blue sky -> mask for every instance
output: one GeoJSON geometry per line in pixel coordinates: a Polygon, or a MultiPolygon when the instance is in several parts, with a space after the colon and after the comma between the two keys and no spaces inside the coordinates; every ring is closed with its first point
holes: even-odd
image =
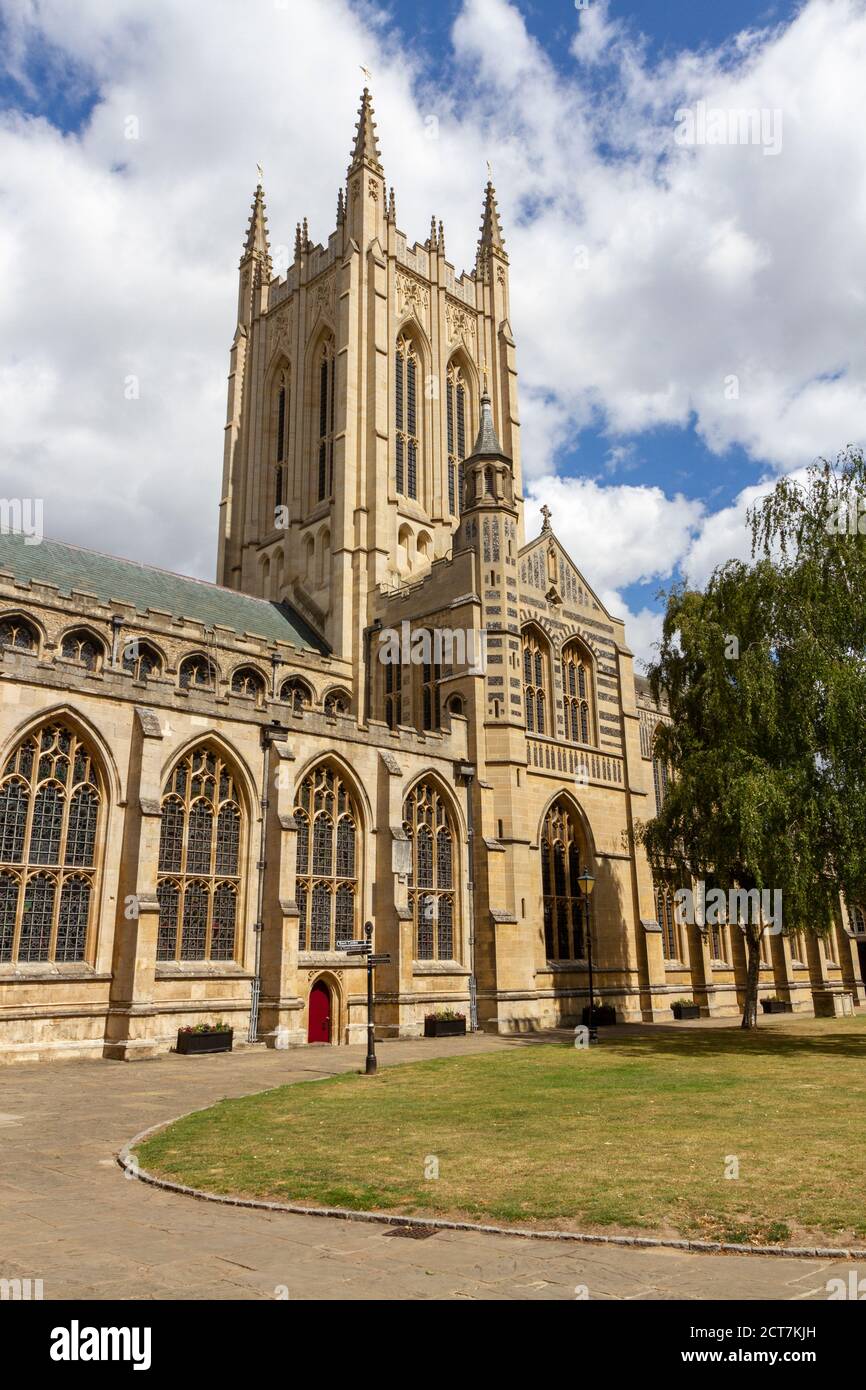
{"type": "Polygon", "coordinates": [[[0,330],[12,349],[0,366],[5,489],[44,492],[48,532],[187,571],[212,575],[221,431],[238,253],[257,159],[264,161],[272,241],[292,244],[295,220],[308,214],[314,238],[326,240],[349,147],[363,64],[369,66],[386,173],[396,186],[399,225],[422,240],[432,211],[444,217],[455,267],[471,266],[487,158],[491,157],[511,263],[512,321],[518,349],[528,534],[543,500],[553,501],[555,528],[602,599],[628,620],[632,644],[646,654],[658,627],[657,590],[682,576],[700,584],[715,563],[748,550],[744,513],[757,488],[866,436],[862,314],[866,276],[866,172],[861,107],[866,38],[864,0],[719,5],[509,0],[446,0],[437,6],[294,0],[120,0],[115,3],[6,0],[0,47],[0,269],[6,273],[0,330]],[[785,118],[780,148],[678,146],[674,114],[703,102],[724,111],[747,107],[785,118]],[[116,385],[132,370],[142,379],[141,399],[131,408],[116,385]],[[128,113],[141,117],[141,139],[123,138],[128,113]],[[439,124],[434,144],[423,137],[431,111],[439,124]]]}

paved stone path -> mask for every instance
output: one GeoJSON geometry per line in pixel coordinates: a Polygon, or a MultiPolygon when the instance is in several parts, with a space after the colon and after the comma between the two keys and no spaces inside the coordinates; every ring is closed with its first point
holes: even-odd
{"type": "MultiPolygon", "coordinates": [[[[852,1266],[819,1260],[687,1254],[675,1251],[583,1246],[461,1232],[442,1232],[422,1240],[390,1235],[386,1226],[217,1206],[165,1192],[125,1177],[113,1157],[124,1142],[146,1127],[223,1098],[363,1067],[363,1047],[321,1048],[276,1052],[252,1048],[227,1056],[184,1058],[172,1055],[141,1064],[87,1061],[21,1065],[0,1069],[0,1278],[42,1278],[45,1299],[405,1299],[574,1299],[577,1286],[586,1285],[590,1299],[825,1298],[828,1277],[847,1277],[852,1266]]],[[[520,1040],[481,1036],[457,1040],[387,1042],[379,1046],[380,1065],[524,1045],[520,1040]]]]}

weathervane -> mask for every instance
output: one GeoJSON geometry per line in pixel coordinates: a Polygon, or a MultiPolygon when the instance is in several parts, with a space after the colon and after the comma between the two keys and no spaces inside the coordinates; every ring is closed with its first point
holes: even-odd
{"type": "Polygon", "coordinates": [[[263,167],[261,163],[257,163],[258,188],[263,186],[263,167]]]}
{"type": "Polygon", "coordinates": [[[372,79],[372,75],[369,69],[363,65],[359,65],[363,74],[364,74],[365,80],[368,87],[371,85],[372,79]]]}

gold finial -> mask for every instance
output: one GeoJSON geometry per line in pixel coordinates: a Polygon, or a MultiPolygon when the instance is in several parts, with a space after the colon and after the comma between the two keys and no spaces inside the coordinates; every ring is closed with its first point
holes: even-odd
{"type": "Polygon", "coordinates": [[[257,163],[257,186],[262,188],[263,184],[263,167],[261,163],[257,163]]]}

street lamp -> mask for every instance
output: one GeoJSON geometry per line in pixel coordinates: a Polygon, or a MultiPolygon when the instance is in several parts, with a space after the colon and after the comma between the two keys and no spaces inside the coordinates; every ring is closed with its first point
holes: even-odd
{"type": "Polygon", "coordinates": [[[590,898],[594,889],[595,879],[587,870],[578,876],[577,881],[580,887],[586,920],[586,929],[589,989],[589,1040],[598,1039],[594,1024],[594,1005],[593,982],[592,947],[590,907],[590,898]]]}

